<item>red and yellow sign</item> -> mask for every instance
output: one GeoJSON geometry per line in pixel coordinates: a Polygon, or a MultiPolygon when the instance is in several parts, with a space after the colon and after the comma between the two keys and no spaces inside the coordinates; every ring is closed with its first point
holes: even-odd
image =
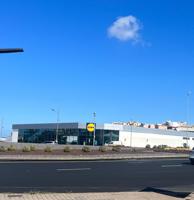
{"type": "Polygon", "coordinates": [[[93,123],[88,123],[86,126],[88,132],[94,132],[95,128],[95,124],[93,123]]]}

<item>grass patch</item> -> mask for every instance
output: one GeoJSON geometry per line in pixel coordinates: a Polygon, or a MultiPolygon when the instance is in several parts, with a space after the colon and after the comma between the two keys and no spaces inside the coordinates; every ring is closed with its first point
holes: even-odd
{"type": "Polygon", "coordinates": [[[86,146],[83,146],[82,151],[85,152],[90,152],[91,151],[90,147],[86,146]]]}
{"type": "Polygon", "coordinates": [[[104,146],[100,146],[102,147],[99,147],[99,151],[102,152],[107,152],[108,149],[104,146]]]}
{"type": "Polygon", "coordinates": [[[71,150],[69,146],[65,146],[63,150],[65,152],[70,152],[71,150]]]}
{"type": "Polygon", "coordinates": [[[24,146],[22,150],[24,152],[30,152],[31,151],[29,147],[25,146],[24,146]]]}
{"type": "Polygon", "coordinates": [[[113,146],[115,147],[112,147],[112,151],[116,152],[120,152],[121,151],[121,147],[117,146],[113,146]]]}
{"type": "Polygon", "coordinates": [[[30,151],[35,151],[36,149],[36,147],[32,145],[30,147],[30,151]]]}
{"type": "Polygon", "coordinates": [[[45,147],[44,151],[47,152],[52,152],[52,148],[50,146],[46,146],[48,147],[45,147]]]}
{"type": "Polygon", "coordinates": [[[7,149],[3,146],[0,147],[0,152],[5,152],[7,149]]]}
{"type": "Polygon", "coordinates": [[[16,148],[12,145],[11,145],[6,149],[9,151],[16,151],[16,148]]]}

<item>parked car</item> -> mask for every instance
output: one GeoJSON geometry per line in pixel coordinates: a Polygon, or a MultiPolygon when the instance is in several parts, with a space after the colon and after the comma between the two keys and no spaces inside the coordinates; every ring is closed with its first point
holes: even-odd
{"type": "Polygon", "coordinates": [[[112,141],[108,143],[105,143],[105,146],[123,146],[121,141],[112,141]]]}
{"type": "Polygon", "coordinates": [[[56,142],[54,141],[46,141],[43,143],[48,144],[56,144],[56,142]]]}
{"type": "Polygon", "coordinates": [[[193,148],[189,155],[189,159],[192,165],[194,165],[194,148],[193,148]]]}

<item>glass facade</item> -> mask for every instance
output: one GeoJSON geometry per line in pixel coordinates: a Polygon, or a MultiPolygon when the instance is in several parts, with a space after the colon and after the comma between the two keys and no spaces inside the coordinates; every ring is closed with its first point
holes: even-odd
{"type": "MultiPolygon", "coordinates": [[[[89,145],[93,145],[93,133],[88,132],[86,129],[60,129],[58,130],[57,139],[59,144],[77,144],[82,145],[84,144],[89,145]]],[[[18,132],[18,142],[29,143],[48,143],[56,140],[56,129],[19,129],[18,132]]],[[[96,129],[95,134],[95,144],[98,145],[103,145],[112,141],[118,141],[119,139],[119,131],[113,130],[106,130],[96,129]]]]}

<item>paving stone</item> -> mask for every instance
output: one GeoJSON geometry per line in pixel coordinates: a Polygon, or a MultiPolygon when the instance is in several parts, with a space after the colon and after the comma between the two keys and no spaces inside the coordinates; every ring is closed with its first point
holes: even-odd
{"type": "MultiPolygon", "coordinates": [[[[152,192],[119,192],[115,193],[50,193],[24,194],[12,194],[0,193],[0,200],[180,200],[180,198],[177,198],[152,192]]],[[[185,198],[185,200],[194,200],[194,194],[191,194],[191,195],[185,198]]]]}

